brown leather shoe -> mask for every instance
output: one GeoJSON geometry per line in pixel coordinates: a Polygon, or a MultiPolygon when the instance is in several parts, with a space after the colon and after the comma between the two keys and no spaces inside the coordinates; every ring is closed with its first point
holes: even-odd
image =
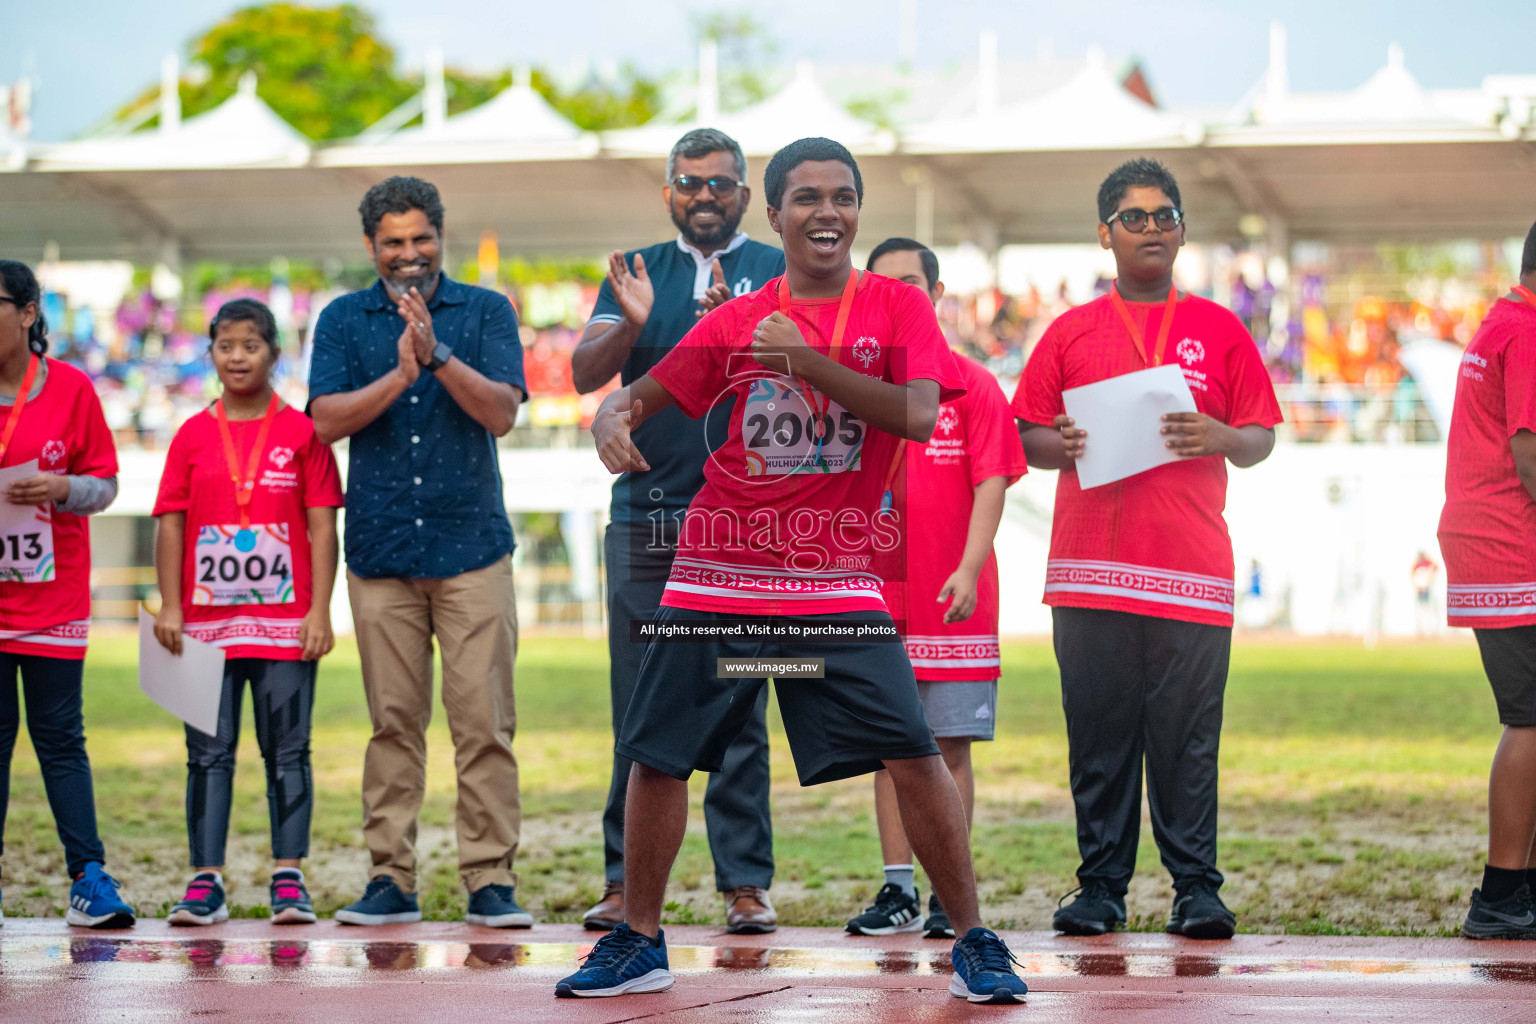
{"type": "Polygon", "coordinates": [[[586,930],[608,932],[624,922],[626,916],[622,882],[607,881],[600,901],[584,914],[583,925],[586,930]]]}
{"type": "Polygon", "coordinates": [[[766,890],[755,886],[741,886],[725,891],[724,896],[727,906],[727,932],[731,934],[761,934],[773,932],[777,927],[777,917],[766,890]]]}

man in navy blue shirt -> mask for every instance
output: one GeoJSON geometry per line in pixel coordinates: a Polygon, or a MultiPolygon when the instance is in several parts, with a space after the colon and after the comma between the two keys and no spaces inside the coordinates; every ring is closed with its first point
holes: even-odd
{"type": "Polygon", "coordinates": [[[416,178],[392,177],[371,188],[360,205],[365,243],[380,277],[372,287],[337,299],[324,309],[316,326],[310,382],[310,410],[323,443],[351,437],[345,525],[348,585],[373,732],[367,748],[363,778],[364,834],[372,859],[371,878],[362,899],[335,914],[342,923],[369,925],[420,921],[414,841],[425,784],[425,732],[431,715],[433,636],[442,651],[442,691],[458,767],[457,836],[461,878],[470,894],[468,922],[498,927],[529,927],[533,918],[516,903],[512,867],[521,832],[518,772],[511,745],[515,726],[513,671],[517,634],[510,559],[514,543],[505,508],[495,439],[511,430],[526,390],[516,316],[505,296],[449,280],[441,269],[444,208],[435,186],[416,178]]]}
{"type": "MultiPolygon", "coordinates": [[[[710,128],[684,134],[671,151],[662,197],[680,234],[675,240],[627,253],[614,252],[591,319],[572,358],[573,382],[580,393],[594,392],[618,373],[626,386],[647,374],[690,330],[706,307],[755,290],[785,271],[782,251],[750,240],[738,228],[750,199],[745,158],[733,138],[710,128]]],[[[631,698],[645,644],[630,638],[630,621],[655,617],[671,566],[681,519],[703,483],[705,461],[726,436],[729,406],[702,422],[690,420],[675,406],[645,420],[634,432],[635,443],[648,453],[649,471],[622,474],[615,483],[605,547],[608,586],[611,703],[614,729],[619,730],[631,698]]],[[[767,896],[773,873],[765,687],[752,720],[729,749],[721,772],[710,775],[704,807],[718,890],[726,895],[728,932],[757,933],[774,931],[777,917],[767,896]]],[[[609,930],[624,920],[623,835],[630,760],[616,753],[603,823],[607,882],[602,899],[583,918],[588,930],[609,930]]]]}

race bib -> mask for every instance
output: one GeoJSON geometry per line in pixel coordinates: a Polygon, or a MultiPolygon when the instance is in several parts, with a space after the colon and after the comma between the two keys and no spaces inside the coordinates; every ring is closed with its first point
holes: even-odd
{"type": "Polygon", "coordinates": [[[747,476],[772,476],[802,473],[839,473],[858,469],[866,428],[863,422],[795,378],[781,377],[754,380],[742,408],[742,430],[747,476]],[[825,402],[825,413],[818,411],[825,402]]]}
{"type": "Polygon", "coordinates": [[[22,517],[6,516],[7,522],[0,526],[0,580],[9,582],[32,583],[52,581],[56,575],[54,540],[51,517],[48,507],[12,506],[22,517]]]}
{"type": "Polygon", "coordinates": [[[284,604],[294,601],[291,546],[287,524],[254,524],[246,531],[236,525],[200,527],[194,554],[195,562],[193,604],[216,606],[248,604],[284,604]]]}

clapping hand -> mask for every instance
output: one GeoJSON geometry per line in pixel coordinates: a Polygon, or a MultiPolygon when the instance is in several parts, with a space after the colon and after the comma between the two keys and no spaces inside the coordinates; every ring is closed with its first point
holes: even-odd
{"type": "Polygon", "coordinates": [[[625,319],[636,327],[643,327],[647,321],[654,302],[654,289],[642,256],[637,252],[634,257],[634,269],[632,274],[622,251],[610,253],[607,280],[625,319]]]}
{"type": "Polygon", "coordinates": [[[731,299],[732,295],[729,285],[726,283],[720,261],[717,259],[712,261],[712,274],[713,282],[700,301],[701,308],[696,311],[696,317],[701,318],[715,308],[731,299]]]}

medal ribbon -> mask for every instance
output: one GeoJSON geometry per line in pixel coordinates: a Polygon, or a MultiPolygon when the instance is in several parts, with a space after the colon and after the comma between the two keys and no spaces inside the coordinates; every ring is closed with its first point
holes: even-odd
{"type": "MultiPolygon", "coordinates": [[[[841,296],[828,354],[834,362],[839,362],[841,345],[851,310],[855,293],[861,281],[862,273],[852,268],[841,296]]],[[[801,386],[811,395],[811,403],[819,425],[817,444],[817,463],[821,462],[820,451],[828,429],[827,412],[830,405],[830,397],[816,392],[802,377],[801,386]]],[[[780,278],[777,291],[780,312],[791,319],[791,295],[786,275],[780,278]]]]}
{"type": "Polygon", "coordinates": [[[260,457],[273,421],[282,404],[274,391],[264,415],[248,459],[245,474],[241,475],[237,453],[222,398],[215,402],[215,413],[219,426],[228,469],[235,489],[235,498],[239,510],[240,526],[243,531],[250,531],[249,507],[252,497],[255,479],[260,457]]]}
{"type": "MultiPolygon", "coordinates": [[[[1519,284],[1515,284],[1512,289],[1517,294],[1529,305],[1536,309],[1536,294],[1529,289],[1519,284]]],[[[6,439],[9,437],[9,427],[7,427],[6,439]]],[[[0,452],[3,452],[3,443],[0,443],[0,452]]]]}
{"type": "Polygon", "coordinates": [[[34,352],[30,357],[22,382],[0,435],[0,460],[2,460],[9,446],[23,409],[29,397],[40,361],[39,356],[34,352]]]}
{"type": "Polygon", "coordinates": [[[902,438],[898,440],[897,448],[886,474],[879,513],[889,512],[893,506],[893,488],[894,480],[903,462],[906,447],[908,443],[907,439],[902,438]]]}
{"type": "Polygon", "coordinates": [[[1135,322],[1118,290],[1118,281],[1112,284],[1110,291],[1111,301],[1126,327],[1136,349],[1141,356],[1145,365],[1149,367],[1161,365],[1176,305],[1177,295],[1176,288],[1171,285],[1158,332],[1154,356],[1149,360],[1142,331],[1135,322]]]}

